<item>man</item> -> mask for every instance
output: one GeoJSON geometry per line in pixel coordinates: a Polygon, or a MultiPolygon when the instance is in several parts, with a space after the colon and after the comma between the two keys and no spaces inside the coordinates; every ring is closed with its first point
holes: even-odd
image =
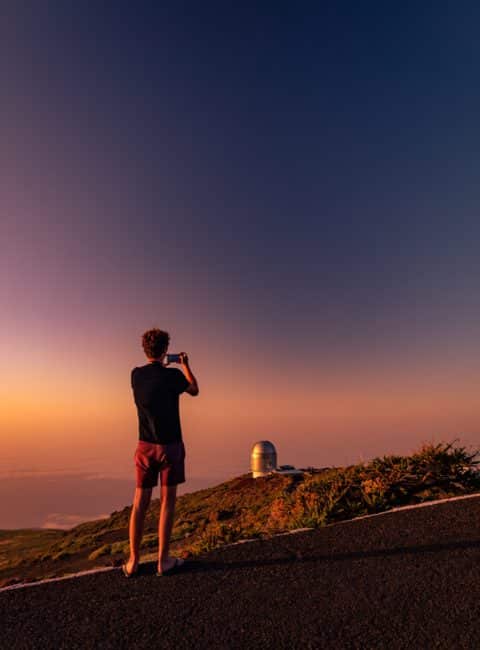
{"type": "Polygon", "coordinates": [[[130,552],[129,561],[121,567],[126,578],[137,574],[145,516],[150,502],[153,487],[157,486],[159,474],[161,484],[159,526],[159,550],[157,575],[173,574],[184,562],[180,559],[168,555],[175,508],[177,485],[185,482],[184,460],[185,456],[179,413],[179,394],[186,392],[193,396],[199,395],[198,383],[190,368],[187,353],[180,353],[180,362],[183,372],[178,368],[167,368],[164,362],[170,340],[168,332],[155,328],[145,332],[142,337],[142,345],[149,363],[132,370],[131,381],[139,422],[139,440],[135,454],[136,476],[136,488],[129,526],[130,552]]]}

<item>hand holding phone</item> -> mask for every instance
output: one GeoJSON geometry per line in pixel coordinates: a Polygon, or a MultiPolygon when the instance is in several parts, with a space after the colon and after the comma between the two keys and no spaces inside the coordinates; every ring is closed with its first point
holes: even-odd
{"type": "Polygon", "coordinates": [[[171,363],[177,363],[183,365],[188,365],[188,357],[187,353],[183,352],[175,354],[167,354],[165,358],[165,362],[167,366],[171,363]]]}

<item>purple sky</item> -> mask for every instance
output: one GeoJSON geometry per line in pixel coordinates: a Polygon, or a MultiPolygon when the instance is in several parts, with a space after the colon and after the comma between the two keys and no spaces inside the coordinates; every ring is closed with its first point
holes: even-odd
{"type": "Polygon", "coordinates": [[[466,446],[479,444],[477,332],[480,324],[479,284],[478,71],[480,48],[476,31],[480,10],[459,2],[421,8],[411,2],[393,7],[323,4],[313,10],[280,3],[274,12],[192,4],[189,10],[119,2],[111,9],[66,8],[65,3],[49,2],[35,8],[12,8],[3,25],[1,66],[0,319],[0,470],[88,472],[129,481],[137,429],[129,382],[130,368],[143,363],[140,334],[153,325],[169,330],[172,336],[171,351],[188,351],[202,391],[198,399],[182,398],[182,418],[191,479],[207,481],[246,471],[250,448],[258,438],[276,442],[281,463],[328,465],[352,463],[375,455],[410,452],[426,440],[460,439],[466,446]]]}

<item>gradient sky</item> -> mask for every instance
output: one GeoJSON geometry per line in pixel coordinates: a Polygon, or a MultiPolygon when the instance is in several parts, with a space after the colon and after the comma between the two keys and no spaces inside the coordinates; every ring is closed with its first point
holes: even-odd
{"type": "Polygon", "coordinates": [[[459,440],[475,447],[480,441],[478,330],[480,325],[479,114],[479,5],[459,2],[420,3],[254,3],[251,7],[214,3],[117,2],[104,4],[45,2],[6,10],[1,22],[0,275],[0,471],[11,477],[13,472],[91,472],[123,478],[130,476],[137,428],[129,381],[131,367],[144,363],[139,336],[154,325],[171,332],[171,352],[187,350],[202,393],[198,398],[182,397],[182,420],[191,477],[225,477],[247,470],[250,445],[262,438],[276,443],[280,462],[301,465],[345,464],[389,453],[408,453],[427,440],[459,440]]]}

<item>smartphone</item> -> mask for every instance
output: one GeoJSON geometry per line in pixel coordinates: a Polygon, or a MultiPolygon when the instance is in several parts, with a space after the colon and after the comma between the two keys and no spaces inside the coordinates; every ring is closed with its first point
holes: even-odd
{"type": "Polygon", "coordinates": [[[179,354],[167,354],[166,357],[166,362],[167,364],[174,363],[180,363],[181,361],[181,355],[179,354]]]}

